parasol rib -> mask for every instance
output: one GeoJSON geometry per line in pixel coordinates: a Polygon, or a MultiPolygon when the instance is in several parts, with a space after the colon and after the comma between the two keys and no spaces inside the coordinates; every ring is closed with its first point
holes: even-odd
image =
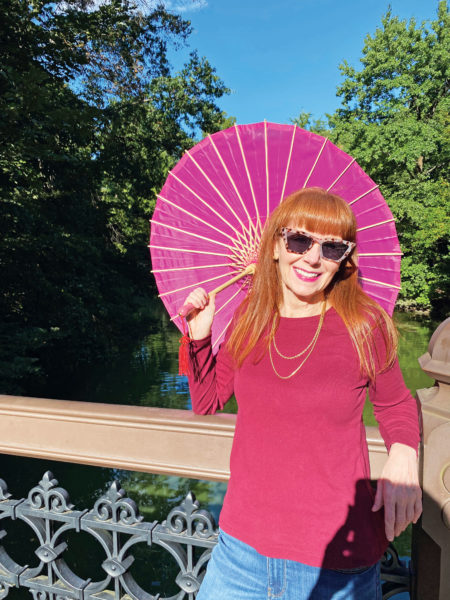
{"type": "Polygon", "coordinates": [[[360,280],[379,285],[400,290],[401,286],[380,281],[371,279],[366,277],[359,277],[360,280]]]}
{"type": "Polygon", "coordinates": [[[224,273],[224,274],[200,281],[197,281],[191,284],[187,285],[183,287],[172,290],[159,294],[158,297],[162,297],[194,287],[198,287],[206,283],[208,283],[224,277],[228,277],[231,273],[224,273]]]}
{"type": "Polygon", "coordinates": [[[170,205],[188,215],[192,218],[213,229],[217,232],[231,240],[235,242],[235,238],[229,234],[228,234],[211,224],[201,218],[171,201],[164,197],[159,194],[156,196],[164,202],[170,205]]]}
{"type": "Polygon", "coordinates": [[[192,194],[218,217],[237,234],[238,232],[234,226],[226,220],[223,216],[204,200],[191,188],[176,175],[170,170],[169,175],[171,176],[184,186],[188,191],[192,194]]]}
{"type": "Polygon", "coordinates": [[[235,124],[234,126],[237,137],[245,168],[252,195],[253,200],[255,208],[259,230],[261,230],[261,223],[259,211],[257,206],[256,199],[249,170],[244,152],[239,132],[238,126],[235,124]]]}
{"type": "Polygon", "coordinates": [[[256,266],[255,263],[251,263],[243,270],[237,275],[231,279],[215,288],[212,293],[216,294],[220,292],[239,280],[248,275],[254,275],[256,266]]]}
{"type": "Polygon", "coordinates": [[[351,205],[353,204],[378,188],[380,187],[377,185],[374,186],[355,199],[348,204],[351,205]]]}
{"type": "MultiPolygon", "coordinates": [[[[208,135],[209,139],[223,167],[236,193],[247,216],[249,223],[253,227],[254,231],[256,229],[251,221],[251,217],[243,200],[240,194],[235,182],[230,173],[220,153],[215,144],[211,135],[208,135]]],[[[247,230],[243,225],[243,229],[247,231],[247,230]]]]}
{"type": "Polygon", "coordinates": [[[368,257],[387,256],[403,256],[403,252],[376,252],[374,253],[358,253],[358,257],[368,257]]]}
{"type": "Polygon", "coordinates": [[[152,269],[151,272],[154,273],[172,272],[179,271],[185,271],[203,269],[207,268],[228,267],[230,266],[230,263],[222,263],[220,264],[214,264],[198,265],[187,267],[168,268],[164,269],[152,269]]]}
{"type": "Polygon", "coordinates": [[[228,258],[229,256],[228,254],[197,250],[181,248],[174,248],[162,246],[157,245],[149,244],[149,248],[157,249],[161,250],[187,253],[204,254],[209,256],[211,255],[218,256],[222,256],[228,258]]]}
{"type": "Polygon", "coordinates": [[[207,241],[215,244],[220,245],[228,249],[229,247],[228,245],[223,243],[198,234],[187,231],[165,223],[161,223],[152,219],[151,222],[163,227],[188,235],[195,237],[204,241],[207,241]]]}
{"type": "Polygon", "coordinates": [[[208,226],[226,237],[232,241],[230,242],[241,244],[243,247],[243,250],[247,250],[243,244],[240,239],[238,231],[237,234],[237,239],[197,216],[178,205],[158,194],[157,197],[158,198],[174,207],[175,208],[183,212],[193,218],[197,220],[203,224],[208,226]]]}
{"type": "Polygon", "coordinates": [[[395,219],[393,218],[380,222],[376,223],[363,227],[359,228],[358,227],[356,231],[358,232],[369,229],[385,224],[392,222],[395,222],[395,219]]]}
{"type": "MultiPolygon", "coordinates": [[[[242,270],[234,277],[221,284],[209,293],[209,297],[214,294],[215,295],[247,276],[255,273],[256,266],[254,262],[246,266],[246,268],[242,270]]],[[[184,304],[182,308],[178,311],[178,315],[182,317],[187,317],[195,308],[193,304],[188,302],[184,304]]]]}
{"type": "Polygon", "coordinates": [[[195,165],[202,174],[206,180],[223,201],[230,211],[234,216],[243,229],[245,227],[242,221],[237,214],[233,209],[220,191],[215,185],[209,177],[189,152],[186,152],[187,155],[195,165]]]}
{"type": "Polygon", "coordinates": [[[321,148],[309,173],[302,187],[305,188],[317,164],[328,140],[328,138],[325,138],[321,148]]]}
{"type": "Polygon", "coordinates": [[[247,285],[245,281],[241,286],[225,303],[219,308],[215,311],[215,316],[223,310],[231,301],[235,299],[238,294],[242,292],[242,291],[246,286],[247,285]]]}
{"type": "MultiPolygon", "coordinates": [[[[236,297],[242,290],[245,286],[245,284],[243,284],[222,306],[215,311],[214,316],[221,312],[222,309],[226,308],[226,307],[230,302],[236,298],[236,297]]],[[[170,321],[172,322],[176,320],[177,318],[181,319],[184,317],[181,317],[177,312],[177,314],[170,317],[170,321]]]]}
{"type": "Polygon", "coordinates": [[[265,158],[266,180],[266,194],[267,206],[266,213],[267,217],[270,213],[269,206],[269,179],[268,156],[268,150],[267,127],[267,122],[268,121],[264,120],[264,129],[265,151],[265,158]]]}
{"type": "Polygon", "coordinates": [[[296,126],[293,126],[293,132],[291,141],[289,154],[286,168],[284,180],[280,199],[280,204],[284,197],[284,195],[285,189],[287,181],[288,173],[290,166],[293,149],[294,141],[295,136],[297,128],[296,126]]]}
{"type": "Polygon", "coordinates": [[[251,259],[248,254],[243,252],[239,249],[235,248],[230,248],[230,252],[231,251],[229,256],[230,260],[234,259],[241,265],[243,265],[250,262],[252,260],[251,259]]]}
{"type": "Polygon", "coordinates": [[[341,173],[335,180],[328,188],[327,191],[330,192],[330,191],[341,178],[346,172],[356,161],[355,157],[354,159],[353,157],[352,159],[341,173]]]}

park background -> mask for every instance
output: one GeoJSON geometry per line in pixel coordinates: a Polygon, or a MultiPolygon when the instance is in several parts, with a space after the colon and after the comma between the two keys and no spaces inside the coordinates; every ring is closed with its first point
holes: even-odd
{"type": "MultiPolygon", "coordinates": [[[[233,125],[264,120],[295,124],[326,136],[354,158],[379,185],[396,219],[402,251],[402,286],[395,316],[400,332],[400,361],[410,390],[433,384],[416,365],[437,323],[447,316],[449,289],[449,121],[450,19],[446,2],[380,1],[335,3],[331,0],[263,2],[184,0],[161,3],[145,2],[71,0],[64,2],[2,0],[0,48],[0,232],[0,393],[188,409],[190,402],[186,379],[177,375],[178,334],[158,300],[148,252],[149,220],[164,179],[183,153],[205,135],[233,125]]],[[[74,498],[86,506],[118,474],[104,469],[3,457],[1,474],[18,498],[51,467],[74,498]]],[[[154,475],[120,472],[124,486],[149,518],[161,518],[190,489],[217,515],[225,486],[154,475]]],[[[367,411],[366,424],[374,417],[367,411]]]]}
{"type": "Polygon", "coordinates": [[[0,388],[3,393],[43,394],[64,392],[59,383],[85,366],[108,361],[150,331],[155,322],[154,298],[156,294],[148,251],[148,221],[168,171],[188,148],[203,136],[234,124],[263,120],[291,123],[324,135],[352,156],[379,185],[396,219],[402,250],[402,285],[397,308],[439,319],[446,314],[449,285],[449,19],[447,2],[365,2],[363,7],[353,0],[338,5],[330,0],[273,3],[182,0],[159,4],[148,2],[72,0],[63,2],[2,0],[0,127],[0,223],[2,234],[0,242],[0,388]]]}
{"type": "Polygon", "coordinates": [[[79,0],[56,2],[14,0],[3,3],[1,82],[1,207],[0,380],[3,393],[38,393],[56,373],[74,372],[81,366],[110,358],[152,325],[151,299],[155,294],[147,248],[148,221],[169,168],[202,136],[233,124],[262,120],[291,122],[324,135],[354,157],[381,187],[396,219],[404,258],[398,308],[443,317],[449,286],[449,188],[448,184],[449,132],[449,17],[446,3],[396,2],[405,15],[398,15],[380,2],[366,2],[363,11],[354,0],[339,5],[327,0],[279,3],[182,1],[165,3],[79,0]],[[212,55],[224,74],[203,53],[212,55]]]}

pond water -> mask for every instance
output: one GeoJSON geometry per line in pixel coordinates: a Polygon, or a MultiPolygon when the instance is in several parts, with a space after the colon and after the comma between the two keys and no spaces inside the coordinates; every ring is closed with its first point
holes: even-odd
{"type": "MultiPolygon", "coordinates": [[[[79,375],[76,380],[67,380],[65,389],[58,384],[59,389],[50,391],[48,396],[92,402],[115,403],[183,409],[191,408],[187,379],[177,375],[178,361],[179,333],[169,321],[165,313],[161,310],[154,328],[133,350],[127,352],[112,364],[98,365],[79,375]]],[[[209,509],[217,520],[227,484],[77,465],[0,455],[0,477],[5,480],[14,498],[22,498],[38,482],[46,470],[51,470],[61,485],[69,491],[71,500],[76,509],[91,508],[94,502],[109,486],[114,479],[119,479],[129,496],[137,502],[141,512],[147,520],[163,520],[171,509],[182,501],[189,490],[193,491],[203,507],[209,509]]],[[[407,385],[414,395],[416,389],[433,385],[433,381],[421,371],[416,359],[426,351],[430,337],[437,324],[423,319],[417,320],[406,314],[397,314],[396,320],[400,334],[399,359],[407,385]]],[[[146,550],[133,566],[133,572],[137,580],[151,593],[162,592],[163,597],[175,593],[177,589],[173,582],[176,569],[174,565],[162,569],[157,552],[146,550]]],[[[103,559],[99,549],[90,546],[90,540],[77,534],[71,542],[72,568],[82,577],[102,578],[101,563],[103,559]]],[[[37,560],[34,554],[36,543],[27,527],[15,523],[6,528],[9,534],[5,540],[7,550],[19,564],[35,565],[37,560]]],[[[410,536],[407,532],[395,543],[401,555],[409,554],[410,536]]],[[[29,598],[29,593],[24,590],[11,590],[9,598],[29,598]]],[[[365,422],[373,425],[373,416],[369,407],[365,410],[365,422]]],[[[234,412],[235,404],[231,402],[227,410],[234,412]]]]}

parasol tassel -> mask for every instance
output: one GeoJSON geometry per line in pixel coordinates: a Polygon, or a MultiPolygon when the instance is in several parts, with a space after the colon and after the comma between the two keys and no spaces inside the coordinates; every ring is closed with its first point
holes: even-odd
{"type": "Polygon", "coordinates": [[[190,339],[186,332],[184,335],[180,338],[179,343],[180,343],[179,350],[179,375],[184,375],[189,376],[189,363],[188,350],[190,339]]]}

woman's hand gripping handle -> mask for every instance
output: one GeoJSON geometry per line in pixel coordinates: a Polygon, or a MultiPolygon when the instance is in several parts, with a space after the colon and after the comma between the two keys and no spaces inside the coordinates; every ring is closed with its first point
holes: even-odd
{"type": "Polygon", "coordinates": [[[186,317],[189,329],[189,337],[194,340],[202,339],[210,335],[215,311],[215,293],[208,294],[203,288],[196,288],[186,299],[182,310],[185,309],[186,317]]]}

